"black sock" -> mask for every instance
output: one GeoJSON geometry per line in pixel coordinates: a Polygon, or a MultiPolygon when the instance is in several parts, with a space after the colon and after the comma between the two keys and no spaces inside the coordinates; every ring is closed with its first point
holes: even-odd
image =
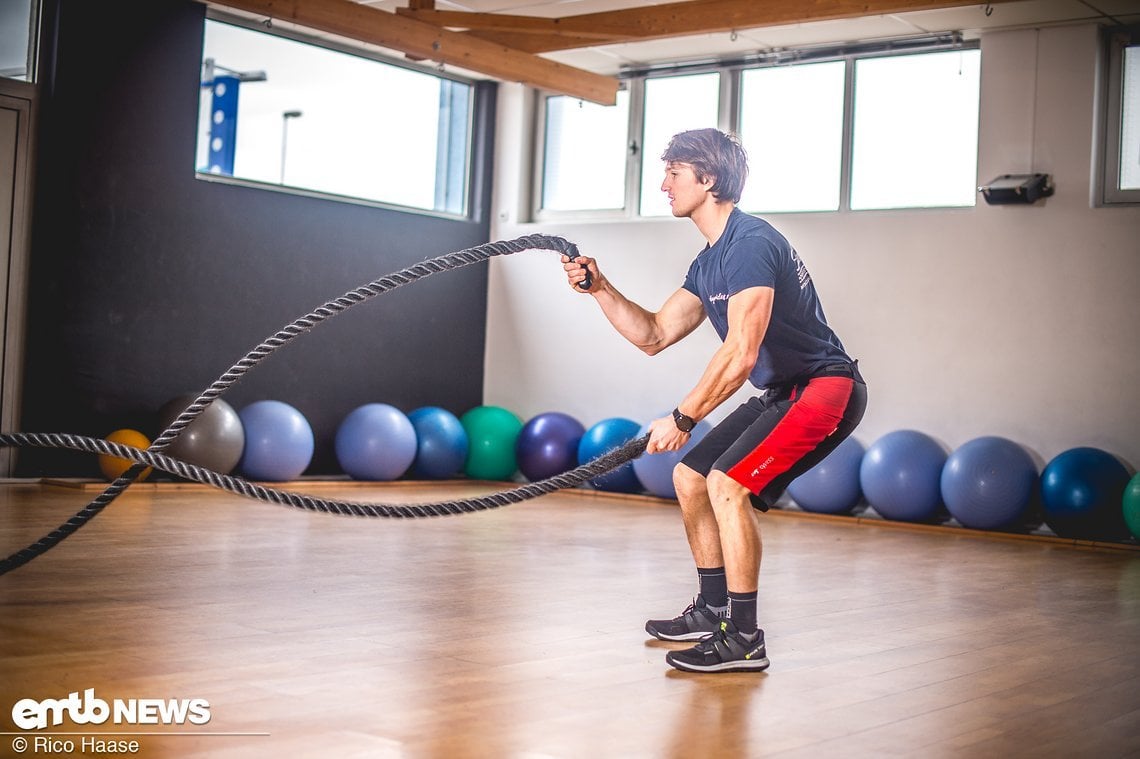
{"type": "Polygon", "coordinates": [[[714,568],[697,568],[700,595],[709,607],[722,608],[728,606],[728,596],[725,569],[723,566],[714,568]]]}
{"type": "Polygon", "coordinates": [[[728,591],[727,595],[729,608],[728,616],[740,632],[750,635],[758,629],[757,622],[757,592],[743,593],[728,591]]]}

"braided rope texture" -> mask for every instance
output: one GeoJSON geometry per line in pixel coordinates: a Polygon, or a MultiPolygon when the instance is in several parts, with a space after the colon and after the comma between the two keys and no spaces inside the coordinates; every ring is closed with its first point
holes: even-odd
{"type": "Polygon", "coordinates": [[[325,499],[309,495],[275,489],[237,477],[226,475],[158,453],[142,450],[102,439],[63,433],[0,433],[0,447],[26,447],[59,448],[118,457],[239,495],[308,511],[347,516],[405,518],[443,516],[486,510],[516,503],[567,488],[575,487],[590,479],[610,471],[644,452],[649,436],[634,439],[575,469],[538,481],[489,495],[443,502],[415,504],[367,503],[325,499]]]}
{"type": "Polygon", "coordinates": [[[44,537],[0,561],[0,576],[47,552],[99,514],[137,479],[147,466],[248,497],[307,510],[326,513],[372,517],[422,517],[460,514],[502,506],[581,484],[585,480],[611,470],[642,454],[648,438],[637,439],[572,471],[497,494],[475,498],[428,504],[375,504],[328,500],[269,488],[167,457],[161,453],[204,411],[244,375],[283,346],[322,323],[374,297],[435,274],[522,251],[547,250],[574,258],[578,256],[577,246],[563,238],[537,234],[506,241],[493,242],[429,259],[382,277],[327,302],[266,338],[211,384],[144,451],[99,439],[61,433],[0,433],[0,447],[35,447],[64,448],[119,457],[136,462],[85,507],[44,537]]]}

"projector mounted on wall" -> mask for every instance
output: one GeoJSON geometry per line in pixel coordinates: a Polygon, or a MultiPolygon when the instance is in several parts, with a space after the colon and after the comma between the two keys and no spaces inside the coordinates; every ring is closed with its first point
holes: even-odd
{"type": "Polygon", "coordinates": [[[1032,174],[1012,174],[1002,175],[994,179],[989,183],[978,188],[989,205],[1017,204],[1032,204],[1040,198],[1051,196],[1054,192],[1049,175],[1041,173],[1032,174]]]}

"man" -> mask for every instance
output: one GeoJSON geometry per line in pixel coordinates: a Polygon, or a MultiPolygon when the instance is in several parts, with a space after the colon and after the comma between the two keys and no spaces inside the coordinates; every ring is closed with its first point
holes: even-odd
{"type": "Polygon", "coordinates": [[[651,356],[689,335],[707,316],[723,341],[693,389],[679,401],[673,413],[650,423],[647,454],[678,450],[688,443],[693,427],[750,380],[761,392],[735,410],[688,451],[672,473],[688,541],[697,569],[699,591],[693,602],[678,618],[647,621],[646,632],[667,641],[700,641],[691,649],[669,651],[665,660],[675,668],[692,672],[759,671],[768,668],[763,631],[757,626],[757,592],[762,543],[754,510],[767,511],[794,478],[820,461],[855,429],[866,407],[866,388],[856,366],[826,321],[810,275],[794,249],[770,224],[737,209],[747,174],[746,156],[737,139],[711,128],[676,134],[663,155],[666,176],[660,188],[668,194],[673,216],[691,219],[708,242],[691,264],[683,284],[655,313],[623,297],[590,257],[562,258],[570,286],[593,296],[617,332],[651,356]]]}

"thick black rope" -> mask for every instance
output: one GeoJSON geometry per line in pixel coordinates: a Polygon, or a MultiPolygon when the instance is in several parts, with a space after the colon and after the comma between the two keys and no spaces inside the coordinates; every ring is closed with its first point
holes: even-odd
{"type": "MultiPolygon", "coordinates": [[[[135,463],[86,506],[61,525],[35,542],[0,561],[0,576],[17,568],[46,552],[90,521],[133,483],[148,465],[184,476],[257,498],[313,510],[365,516],[430,516],[475,511],[535,497],[563,487],[571,487],[636,457],[644,451],[645,440],[640,445],[628,444],[621,449],[623,458],[607,464],[608,469],[587,472],[562,484],[558,477],[506,492],[520,495],[508,496],[502,503],[489,501],[493,496],[444,503],[401,506],[324,501],[303,495],[282,493],[235,478],[213,473],[166,457],[135,463]]],[[[324,304],[287,325],[254,348],[216,380],[161,433],[144,454],[157,457],[206,409],[252,368],[283,346],[327,320],[367,300],[436,273],[527,250],[549,250],[574,258],[578,256],[577,246],[560,237],[541,235],[530,235],[507,241],[494,242],[429,259],[373,281],[324,304]]],[[[0,447],[25,446],[65,447],[96,452],[115,451],[117,457],[139,462],[132,449],[110,443],[58,434],[14,433],[0,435],[0,447]]],[[[578,473],[591,465],[572,470],[578,473]]],[[[599,463],[613,453],[595,460],[599,463]]]]}
{"type": "Polygon", "coordinates": [[[122,458],[243,496],[309,511],[351,516],[403,518],[452,515],[500,507],[579,485],[624,464],[644,452],[649,436],[634,439],[577,468],[536,482],[523,484],[513,489],[482,496],[445,502],[409,504],[366,503],[324,499],[310,495],[279,490],[211,470],[160,454],[101,439],[62,433],[0,433],[0,447],[24,447],[61,448],[122,458]]]}

